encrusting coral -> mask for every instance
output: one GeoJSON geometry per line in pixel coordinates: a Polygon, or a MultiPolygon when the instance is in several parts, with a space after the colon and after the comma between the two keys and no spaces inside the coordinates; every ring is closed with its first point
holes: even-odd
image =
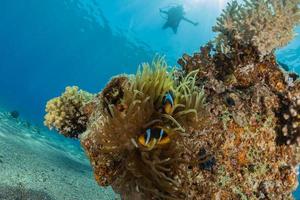
{"type": "Polygon", "coordinates": [[[292,38],[292,30],[299,21],[299,1],[269,0],[246,0],[241,6],[235,1],[228,6],[214,28],[219,34],[215,42],[210,42],[192,56],[185,54],[178,61],[182,68],[170,70],[162,57],[156,57],[151,64],[144,63],[135,75],[122,75],[114,77],[97,96],[78,91],[78,88],[70,88],[61,96],[49,101],[47,105],[46,125],[57,129],[60,133],[71,137],[78,136],[91,162],[97,182],[102,186],[110,186],[125,199],[227,199],[293,199],[292,193],[298,185],[297,172],[300,161],[300,83],[297,75],[285,71],[277,64],[274,49],[284,45],[292,38]]]}
{"type": "Polygon", "coordinates": [[[74,87],[67,87],[64,93],[59,97],[52,99],[47,103],[46,108],[46,112],[44,124],[50,128],[50,129],[54,128],[62,134],[69,137],[78,137],[78,133],[79,134],[85,131],[87,122],[89,117],[82,108],[90,101],[94,98],[94,95],[84,91],[78,89],[75,85],[74,87]]]}
{"type": "Polygon", "coordinates": [[[286,94],[281,96],[282,100],[282,105],[278,111],[277,114],[279,119],[278,128],[278,132],[279,134],[277,139],[279,144],[280,143],[289,144],[294,144],[296,143],[299,147],[300,145],[300,85],[299,81],[296,82],[294,86],[293,84],[292,90],[288,90],[286,94]]]}
{"type": "Polygon", "coordinates": [[[299,148],[295,143],[287,142],[289,137],[295,140],[299,133],[299,125],[295,124],[293,131],[291,130],[283,142],[279,143],[282,129],[285,125],[291,127],[292,122],[298,122],[295,113],[293,120],[284,120],[283,108],[289,115],[291,108],[298,111],[295,97],[299,91],[297,82],[292,88],[284,80],[284,74],[272,60],[252,64],[254,69],[246,71],[242,78],[235,72],[238,68],[227,74],[231,79],[221,78],[218,71],[223,69],[218,65],[218,53],[213,53],[209,45],[202,48],[201,53],[196,53],[193,57],[185,55],[179,62],[185,71],[190,71],[201,68],[198,78],[204,83],[205,92],[207,101],[206,108],[210,113],[210,126],[205,131],[197,132],[191,137],[197,137],[189,143],[200,144],[207,151],[212,152],[215,164],[210,171],[203,170],[198,174],[199,181],[191,181],[196,185],[195,189],[196,193],[188,199],[292,199],[291,193],[297,187],[297,165],[299,161],[299,148]],[[200,189],[200,184],[205,188],[210,188],[211,192],[200,189]],[[210,68],[204,68],[202,63],[206,63],[210,68]]]}

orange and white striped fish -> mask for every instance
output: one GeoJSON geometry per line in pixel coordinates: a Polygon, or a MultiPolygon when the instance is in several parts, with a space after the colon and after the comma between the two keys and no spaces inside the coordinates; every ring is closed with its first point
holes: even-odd
{"type": "Polygon", "coordinates": [[[166,130],[161,127],[160,127],[156,126],[158,127],[148,128],[143,134],[139,136],[138,140],[140,144],[148,148],[148,149],[152,149],[157,145],[162,145],[167,144],[170,142],[170,138],[169,135],[166,130]]]}

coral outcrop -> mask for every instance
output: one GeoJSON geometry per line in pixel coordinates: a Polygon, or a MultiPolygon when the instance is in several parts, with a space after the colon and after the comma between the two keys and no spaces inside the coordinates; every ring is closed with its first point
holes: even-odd
{"type": "Polygon", "coordinates": [[[78,137],[78,135],[86,130],[87,122],[89,118],[88,113],[87,114],[83,108],[87,105],[95,96],[87,92],[81,90],[76,86],[72,87],[67,87],[64,93],[60,97],[54,98],[49,101],[46,106],[46,112],[44,124],[50,128],[50,129],[54,128],[62,134],[69,137],[78,137]]]}
{"type": "Polygon", "coordinates": [[[200,48],[200,52],[191,55],[185,54],[177,62],[182,67],[169,70],[163,58],[157,56],[151,64],[144,63],[135,75],[122,75],[114,77],[98,95],[91,95],[75,88],[68,88],[61,96],[49,101],[47,105],[46,125],[69,137],[79,137],[94,170],[96,181],[102,186],[110,186],[125,199],[193,199],[197,200],[216,199],[293,199],[292,194],[298,184],[297,176],[300,159],[300,83],[298,75],[284,71],[276,61],[274,50],[286,44],[292,37],[292,30],[299,21],[299,0],[246,0],[241,5],[234,1],[227,7],[214,30],[220,33],[216,40],[200,48]]]}
{"type": "Polygon", "coordinates": [[[297,166],[299,162],[299,153],[298,144],[291,142],[297,139],[299,132],[298,120],[294,110],[298,113],[297,96],[299,92],[299,82],[293,82],[293,86],[284,81],[285,72],[281,71],[273,56],[261,62],[252,62],[251,67],[242,65],[225,74],[225,78],[219,74],[225,70],[219,67],[218,56],[209,45],[202,48],[200,53],[196,53],[192,56],[185,55],[179,62],[185,71],[190,71],[201,68],[198,78],[204,83],[207,100],[206,107],[210,113],[211,128],[191,143],[197,142],[202,143],[207,142],[210,146],[205,148],[211,152],[216,161],[212,169],[208,171],[202,170],[198,171],[202,181],[194,184],[198,186],[202,184],[204,188],[210,188],[211,192],[197,193],[187,199],[203,199],[292,199],[291,193],[297,186],[297,166]],[[204,68],[202,62],[211,67],[204,68]],[[287,134],[283,132],[287,128],[287,134]],[[291,109],[294,117],[291,116],[291,109]],[[243,74],[237,73],[243,71],[243,74]]]}

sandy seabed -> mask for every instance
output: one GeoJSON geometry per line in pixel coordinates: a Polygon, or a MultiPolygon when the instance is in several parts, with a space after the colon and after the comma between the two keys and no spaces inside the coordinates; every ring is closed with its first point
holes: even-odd
{"type": "Polygon", "coordinates": [[[0,112],[0,200],[113,200],[117,198],[112,189],[99,187],[94,179],[91,167],[87,158],[77,142],[66,139],[60,136],[31,125],[27,122],[15,119],[4,112],[0,112]]]}

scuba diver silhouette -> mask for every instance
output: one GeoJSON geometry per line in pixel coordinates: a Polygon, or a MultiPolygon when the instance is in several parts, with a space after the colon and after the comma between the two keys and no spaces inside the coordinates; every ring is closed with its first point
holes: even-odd
{"type": "Polygon", "coordinates": [[[185,14],[184,9],[182,5],[177,5],[172,7],[167,10],[160,9],[160,13],[166,14],[166,20],[167,20],[163,27],[163,29],[169,28],[170,27],[176,35],[178,27],[181,20],[183,20],[192,24],[195,26],[199,25],[198,24],[198,22],[194,22],[184,17],[185,14]]]}

